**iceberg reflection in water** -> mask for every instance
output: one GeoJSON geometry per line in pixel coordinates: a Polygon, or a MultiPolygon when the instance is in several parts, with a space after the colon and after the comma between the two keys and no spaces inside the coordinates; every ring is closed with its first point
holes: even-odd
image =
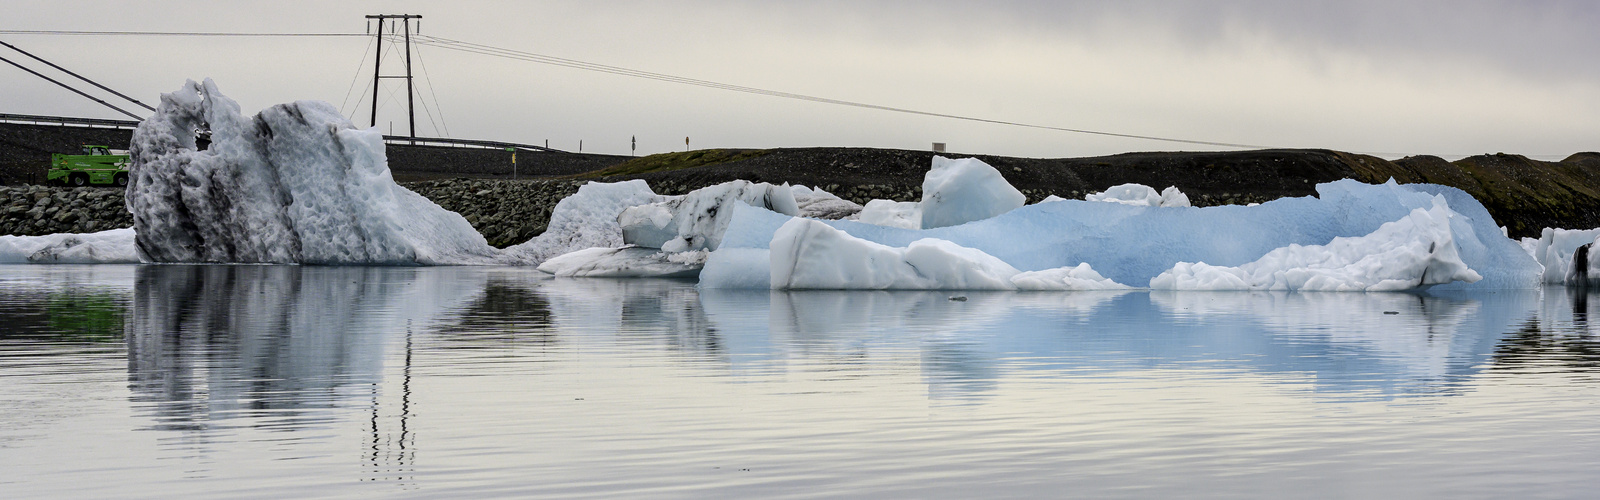
{"type": "Polygon", "coordinates": [[[27,496],[148,496],[191,493],[359,495],[418,489],[429,496],[473,496],[487,488],[505,496],[766,496],[804,489],[817,495],[1022,496],[1072,488],[1102,496],[1169,496],[1202,484],[1217,497],[1288,491],[1403,492],[1432,497],[1468,491],[1500,497],[1534,482],[1556,497],[1594,481],[1594,398],[1600,393],[1600,330],[1589,314],[1600,298],[1563,289],[1491,294],[1232,293],[1228,292],[891,292],[703,290],[686,281],[551,278],[521,267],[5,266],[0,278],[0,461],[6,489],[27,496]],[[76,479],[86,467],[109,479],[90,483],[76,479]]]}

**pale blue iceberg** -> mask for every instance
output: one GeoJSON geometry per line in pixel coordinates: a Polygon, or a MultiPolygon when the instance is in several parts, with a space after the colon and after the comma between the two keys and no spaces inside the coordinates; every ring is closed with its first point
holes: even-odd
{"type": "MultiPolygon", "coordinates": [[[[1088,264],[1104,278],[1125,285],[1148,286],[1152,279],[1183,263],[1205,263],[1210,266],[1236,267],[1257,261],[1273,251],[1293,245],[1326,246],[1338,238],[1366,237],[1387,223],[1408,217],[1416,209],[1448,208],[1442,213],[1459,262],[1483,278],[1471,283],[1460,280],[1434,285],[1419,278],[1424,269],[1441,267],[1438,261],[1417,268],[1419,288],[1488,290],[1536,287],[1543,269],[1519,244],[1504,236],[1482,205],[1461,190],[1433,185],[1367,184],[1345,180],[1317,185],[1319,196],[1282,199],[1256,206],[1157,207],[1070,200],[1030,205],[998,216],[961,225],[919,231],[844,221],[820,221],[853,237],[893,248],[906,248],[914,241],[932,238],[979,251],[1021,271],[1042,271],[1088,264]]],[[[711,254],[701,275],[702,286],[713,288],[772,288],[774,272],[771,250],[776,232],[792,217],[738,205],[718,251],[711,254]]]]}

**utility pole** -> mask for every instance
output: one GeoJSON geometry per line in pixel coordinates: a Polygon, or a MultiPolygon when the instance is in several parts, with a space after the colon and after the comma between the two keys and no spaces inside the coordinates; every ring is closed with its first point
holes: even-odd
{"type": "Polygon", "coordinates": [[[408,132],[410,137],[415,138],[414,91],[411,58],[411,24],[413,19],[421,20],[421,15],[402,14],[400,15],[370,15],[364,16],[370,20],[377,20],[378,28],[376,34],[378,38],[377,49],[375,53],[375,61],[372,108],[371,113],[371,126],[375,126],[380,89],[379,84],[382,78],[405,78],[408,94],[407,101],[409,124],[408,132]],[[381,53],[384,30],[384,21],[399,19],[404,23],[404,39],[406,55],[405,62],[405,76],[384,76],[381,72],[381,53]]]}

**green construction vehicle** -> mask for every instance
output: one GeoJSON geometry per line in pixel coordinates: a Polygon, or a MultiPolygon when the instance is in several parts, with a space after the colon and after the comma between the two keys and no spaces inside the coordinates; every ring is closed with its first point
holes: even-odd
{"type": "Polygon", "coordinates": [[[47,181],[52,182],[58,181],[66,185],[77,187],[87,186],[92,184],[109,185],[124,187],[128,184],[129,174],[130,156],[126,154],[113,154],[108,146],[98,145],[83,145],[81,154],[77,155],[53,154],[47,176],[47,181]]]}

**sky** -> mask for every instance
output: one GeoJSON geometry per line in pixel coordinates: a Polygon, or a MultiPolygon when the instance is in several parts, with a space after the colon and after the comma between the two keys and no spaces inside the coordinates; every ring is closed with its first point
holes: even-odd
{"type": "MultiPolygon", "coordinates": [[[[420,14],[420,34],[554,57],[751,88],[932,113],[1041,126],[1269,147],[1326,148],[1395,158],[1417,154],[1457,157],[1501,151],[1554,160],[1579,151],[1600,151],[1600,21],[1600,2],[1577,1],[1101,2],[1029,1],[807,1],[779,2],[297,1],[253,2],[6,0],[0,3],[0,39],[152,105],[190,79],[211,78],[248,113],[294,100],[324,100],[337,106],[359,126],[369,126],[374,37],[269,37],[75,36],[14,33],[23,30],[366,34],[368,14],[420,14]]],[[[922,149],[943,141],[951,152],[1027,157],[1084,157],[1136,151],[1226,150],[1239,148],[1107,136],[844,106],[688,85],[415,45],[418,135],[508,141],[611,154],[648,154],[692,149],[834,146],[922,149]]],[[[116,118],[123,116],[11,66],[0,63],[0,113],[116,118]]],[[[377,127],[406,134],[403,80],[382,81],[377,127]]],[[[0,56],[66,79],[22,55],[0,46],[0,56]]],[[[384,58],[385,75],[404,74],[399,58],[384,58]]],[[[384,44],[386,54],[401,54],[399,45],[384,44]]]]}

